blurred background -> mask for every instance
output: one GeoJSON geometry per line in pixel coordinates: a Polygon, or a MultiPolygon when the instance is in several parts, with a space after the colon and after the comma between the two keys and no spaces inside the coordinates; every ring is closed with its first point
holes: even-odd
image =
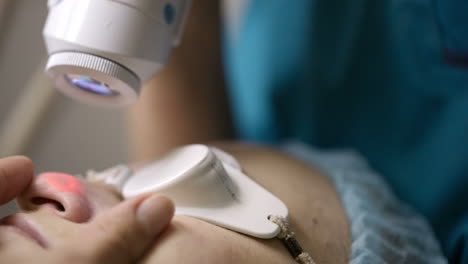
{"type": "MultiPolygon", "coordinates": [[[[47,0],[0,0],[0,157],[19,154],[29,156],[34,162],[36,166],[36,173],[47,171],[60,171],[72,173],[83,173],[89,168],[102,169],[127,161],[127,147],[125,137],[125,112],[118,110],[108,110],[87,106],[68,99],[55,91],[43,73],[44,64],[46,53],[42,37],[42,30],[47,14],[47,0]]],[[[6,214],[0,210],[0,215],[6,214]]]]}

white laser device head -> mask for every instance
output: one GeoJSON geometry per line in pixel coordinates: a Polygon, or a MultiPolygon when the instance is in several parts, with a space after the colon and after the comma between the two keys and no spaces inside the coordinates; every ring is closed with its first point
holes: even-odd
{"type": "Polygon", "coordinates": [[[191,1],[187,0],[48,0],[49,12],[43,33],[49,57],[46,70],[56,87],[65,94],[82,102],[104,106],[124,106],[136,101],[142,84],[163,68],[167,61],[173,47],[179,44],[191,1]]]}
{"type": "Polygon", "coordinates": [[[176,208],[176,214],[195,217],[225,228],[260,238],[274,238],[280,231],[280,227],[267,219],[271,215],[281,216],[286,219],[288,215],[288,210],[285,204],[278,198],[244,174],[239,164],[234,157],[218,149],[204,145],[188,145],[176,149],[167,154],[163,158],[148,165],[129,177],[121,188],[123,196],[127,198],[147,193],[158,193],[168,196],[174,201],[176,208]]]}
{"type": "Polygon", "coordinates": [[[88,172],[87,180],[102,181],[115,187],[125,199],[143,194],[156,193],[166,195],[174,201],[176,208],[175,214],[195,217],[225,228],[260,238],[274,238],[281,229],[267,218],[272,215],[288,218],[288,210],[285,204],[278,198],[244,174],[240,165],[234,157],[217,148],[194,144],[180,147],[166,154],[159,160],[155,161],[134,173],[125,166],[120,165],[102,172],[88,172]]]}

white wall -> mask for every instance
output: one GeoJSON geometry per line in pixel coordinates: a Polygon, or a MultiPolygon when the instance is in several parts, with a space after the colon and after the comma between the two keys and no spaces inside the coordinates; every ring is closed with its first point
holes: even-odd
{"type": "MultiPolygon", "coordinates": [[[[79,104],[59,94],[52,102],[45,117],[34,132],[30,142],[22,153],[31,157],[36,165],[36,172],[51,171],[60,171],[74,173],[84,172],[89,168],[102,169],[127,160],[127,154],[125,136],[125,125],[122,111],[111,111],[79,104]]],[[[9,10],[6,23],[6,29],[0,34],[0,129],[2,128],[11,109],[15,105],[28,80],[46,55],[41,33],[47,14],[46,0],[12,0],[12,9],[9,10]]]]}

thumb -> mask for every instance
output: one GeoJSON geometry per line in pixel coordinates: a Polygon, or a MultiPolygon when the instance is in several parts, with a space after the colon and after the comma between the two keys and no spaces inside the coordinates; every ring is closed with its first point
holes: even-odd
{"type": "Polygon", "coordinates": [[[90,263],[123,263],[121,264],[133,263],[143,257],[143,255],[150,245],[151,246],[157,237],[169,223],[174,213],[174,205],[168,198],[158,195],[142,196],[125,201],[90,222],[86,229],[75,242],[79,244],[75,247],[70,247],[77,249],[84,248],[84,252],[79,253],[91,258],[90,263]]]}

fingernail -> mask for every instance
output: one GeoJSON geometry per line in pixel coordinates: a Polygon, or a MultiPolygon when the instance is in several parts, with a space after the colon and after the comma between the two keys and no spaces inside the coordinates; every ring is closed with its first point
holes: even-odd
{"type": "Polygon", "coordinates": [[[164,229],[171,219],[174,213],[174,206],[172,202],[167,198],[163,196],[157,195],[153,195],[141,203],[137,210],[137,217],[138,219],[145,229],[146,232],[151,235],[157,235],[164,229]]]}

